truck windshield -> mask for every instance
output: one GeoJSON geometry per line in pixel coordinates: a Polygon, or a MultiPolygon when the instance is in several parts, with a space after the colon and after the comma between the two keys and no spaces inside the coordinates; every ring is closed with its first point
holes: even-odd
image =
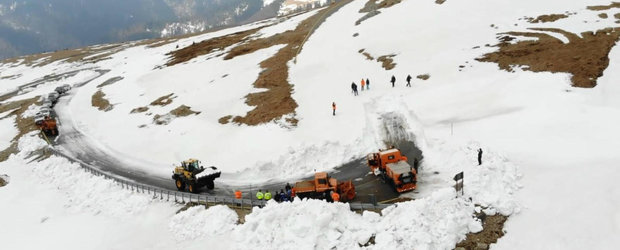
{"type": "Polygon", "coordinates": [[[325,179],[318,179],[318,183],[320,184],[327,185],[327,180],[325,179]]]}

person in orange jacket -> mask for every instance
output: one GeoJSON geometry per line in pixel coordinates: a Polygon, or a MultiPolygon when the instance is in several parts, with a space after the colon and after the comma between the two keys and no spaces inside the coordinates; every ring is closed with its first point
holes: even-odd
{"type": "Polygon", "coordinates": [[[234,194],[235,194],[235,198],[237,201],[237,206],[241,206],[240,200],[242,199],[242,192],[240,190],[236,190],[234,194]]]}
{"type": "Polygon", "coordinates": [[[332,105],[333,112],[333,116],[335,116],[336,106],[335,102],[333,102],[332,105]]]}
{"type": "Polygon", "coordinates": [[[363,91],[365,86],[365,82],[363,78],[362,77],[361,84],[361,90],[363,91]]]}
{"type": "Polygon", "coordinates": [[[333,192],[333,190],[331,195],[333,202],[339,202],[340,196],[337,192],[333,192]]]}

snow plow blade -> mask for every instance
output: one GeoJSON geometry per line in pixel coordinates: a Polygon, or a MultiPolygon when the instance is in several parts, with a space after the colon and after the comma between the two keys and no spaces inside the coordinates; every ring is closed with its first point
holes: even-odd
{"type": "Polygon", "coordinates": [[[347,181],[345,181],[338,184],[338,190],[340,194],[341,198],[341,201],[346,202],[346,201],[350,201],[354,199],[356,195],[355,188],[351,180],[347,181]]]}

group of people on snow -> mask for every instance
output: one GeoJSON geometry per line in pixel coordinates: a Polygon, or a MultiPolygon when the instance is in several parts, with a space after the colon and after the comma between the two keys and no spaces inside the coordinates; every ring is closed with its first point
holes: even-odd
{"type": "MultiPolygon", "coordinates": [[[[369,78],[364,79],[363,77],[360,82],[362,92],[364,89],[369,90],[370,88],[370,82],[369,78]]],[[[358,85],[354,82],[352,82],[351,86],[352,92],[354,96],[358,96],[359,92],[358,91],[358,85]]],[[[405,79],[407,83],[406,85],[407,87],[411,87],[411,82],[412,78],[411,75],[407,75],[405,79]]],[[[392,87],[395,87],[396,79],[396,78],[393,74],[390,81],[392,85],[392,87]]],[[[334,101],[332,104],[332,111],[333,116],[335,116],[336,108],[336,104],[334,101]]]]}

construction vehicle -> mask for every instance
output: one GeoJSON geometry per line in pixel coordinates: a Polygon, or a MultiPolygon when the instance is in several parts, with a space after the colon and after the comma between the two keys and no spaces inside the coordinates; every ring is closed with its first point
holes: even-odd
{"type": "Polygon", "coordinates": [[[193,193],[197,193],[200,188],[205,186],[210,190],[214,188],[214,180],[220,177],[221,173],[217,168],[213,166],[206,168],[200,165],[200,161],[196,159],[190,159],[186,161],[182,161],[180,166],[176,166],[173,172],[172,178],[175,182],[176,187],[179,191],[183,191],[187,188],[189,192],[193,193]]]}
{"type": "Polygon", "coordinates": [[[56,119],[48,115],[49,116],[45,116],[41,117],[42,116],[35,117],[35,123],[43,133],[47,136],[57,136],[58,134],[58,130],[57,126],[56,119]]]}
{"type": "Polygon", "coordinates": [[[314,180],[301,181],[296,183],[293,188],[297,197],[301,198],[328,199],[331,197],[329,192],[336,192],[341,196],[340,201],[349,201],[354,199],[356,194],[354,185],[351,180],[339,183],[337,179],[329,177],[326,172],[317,172],[315,175],[314,180]]]}
{"type": "Polygon", "coordinates": [[[416,189],[417,177],[417,169],[411,166],[407,162],[407,157],[401,154],[400,150],[393,148],[385,150],[379,150],[379,152],[369,154],[367,157],[368,164],[372,172],[376,175],[380,176],[388,183],[392,185],[397,192],[402,193],[416,189]]]}

